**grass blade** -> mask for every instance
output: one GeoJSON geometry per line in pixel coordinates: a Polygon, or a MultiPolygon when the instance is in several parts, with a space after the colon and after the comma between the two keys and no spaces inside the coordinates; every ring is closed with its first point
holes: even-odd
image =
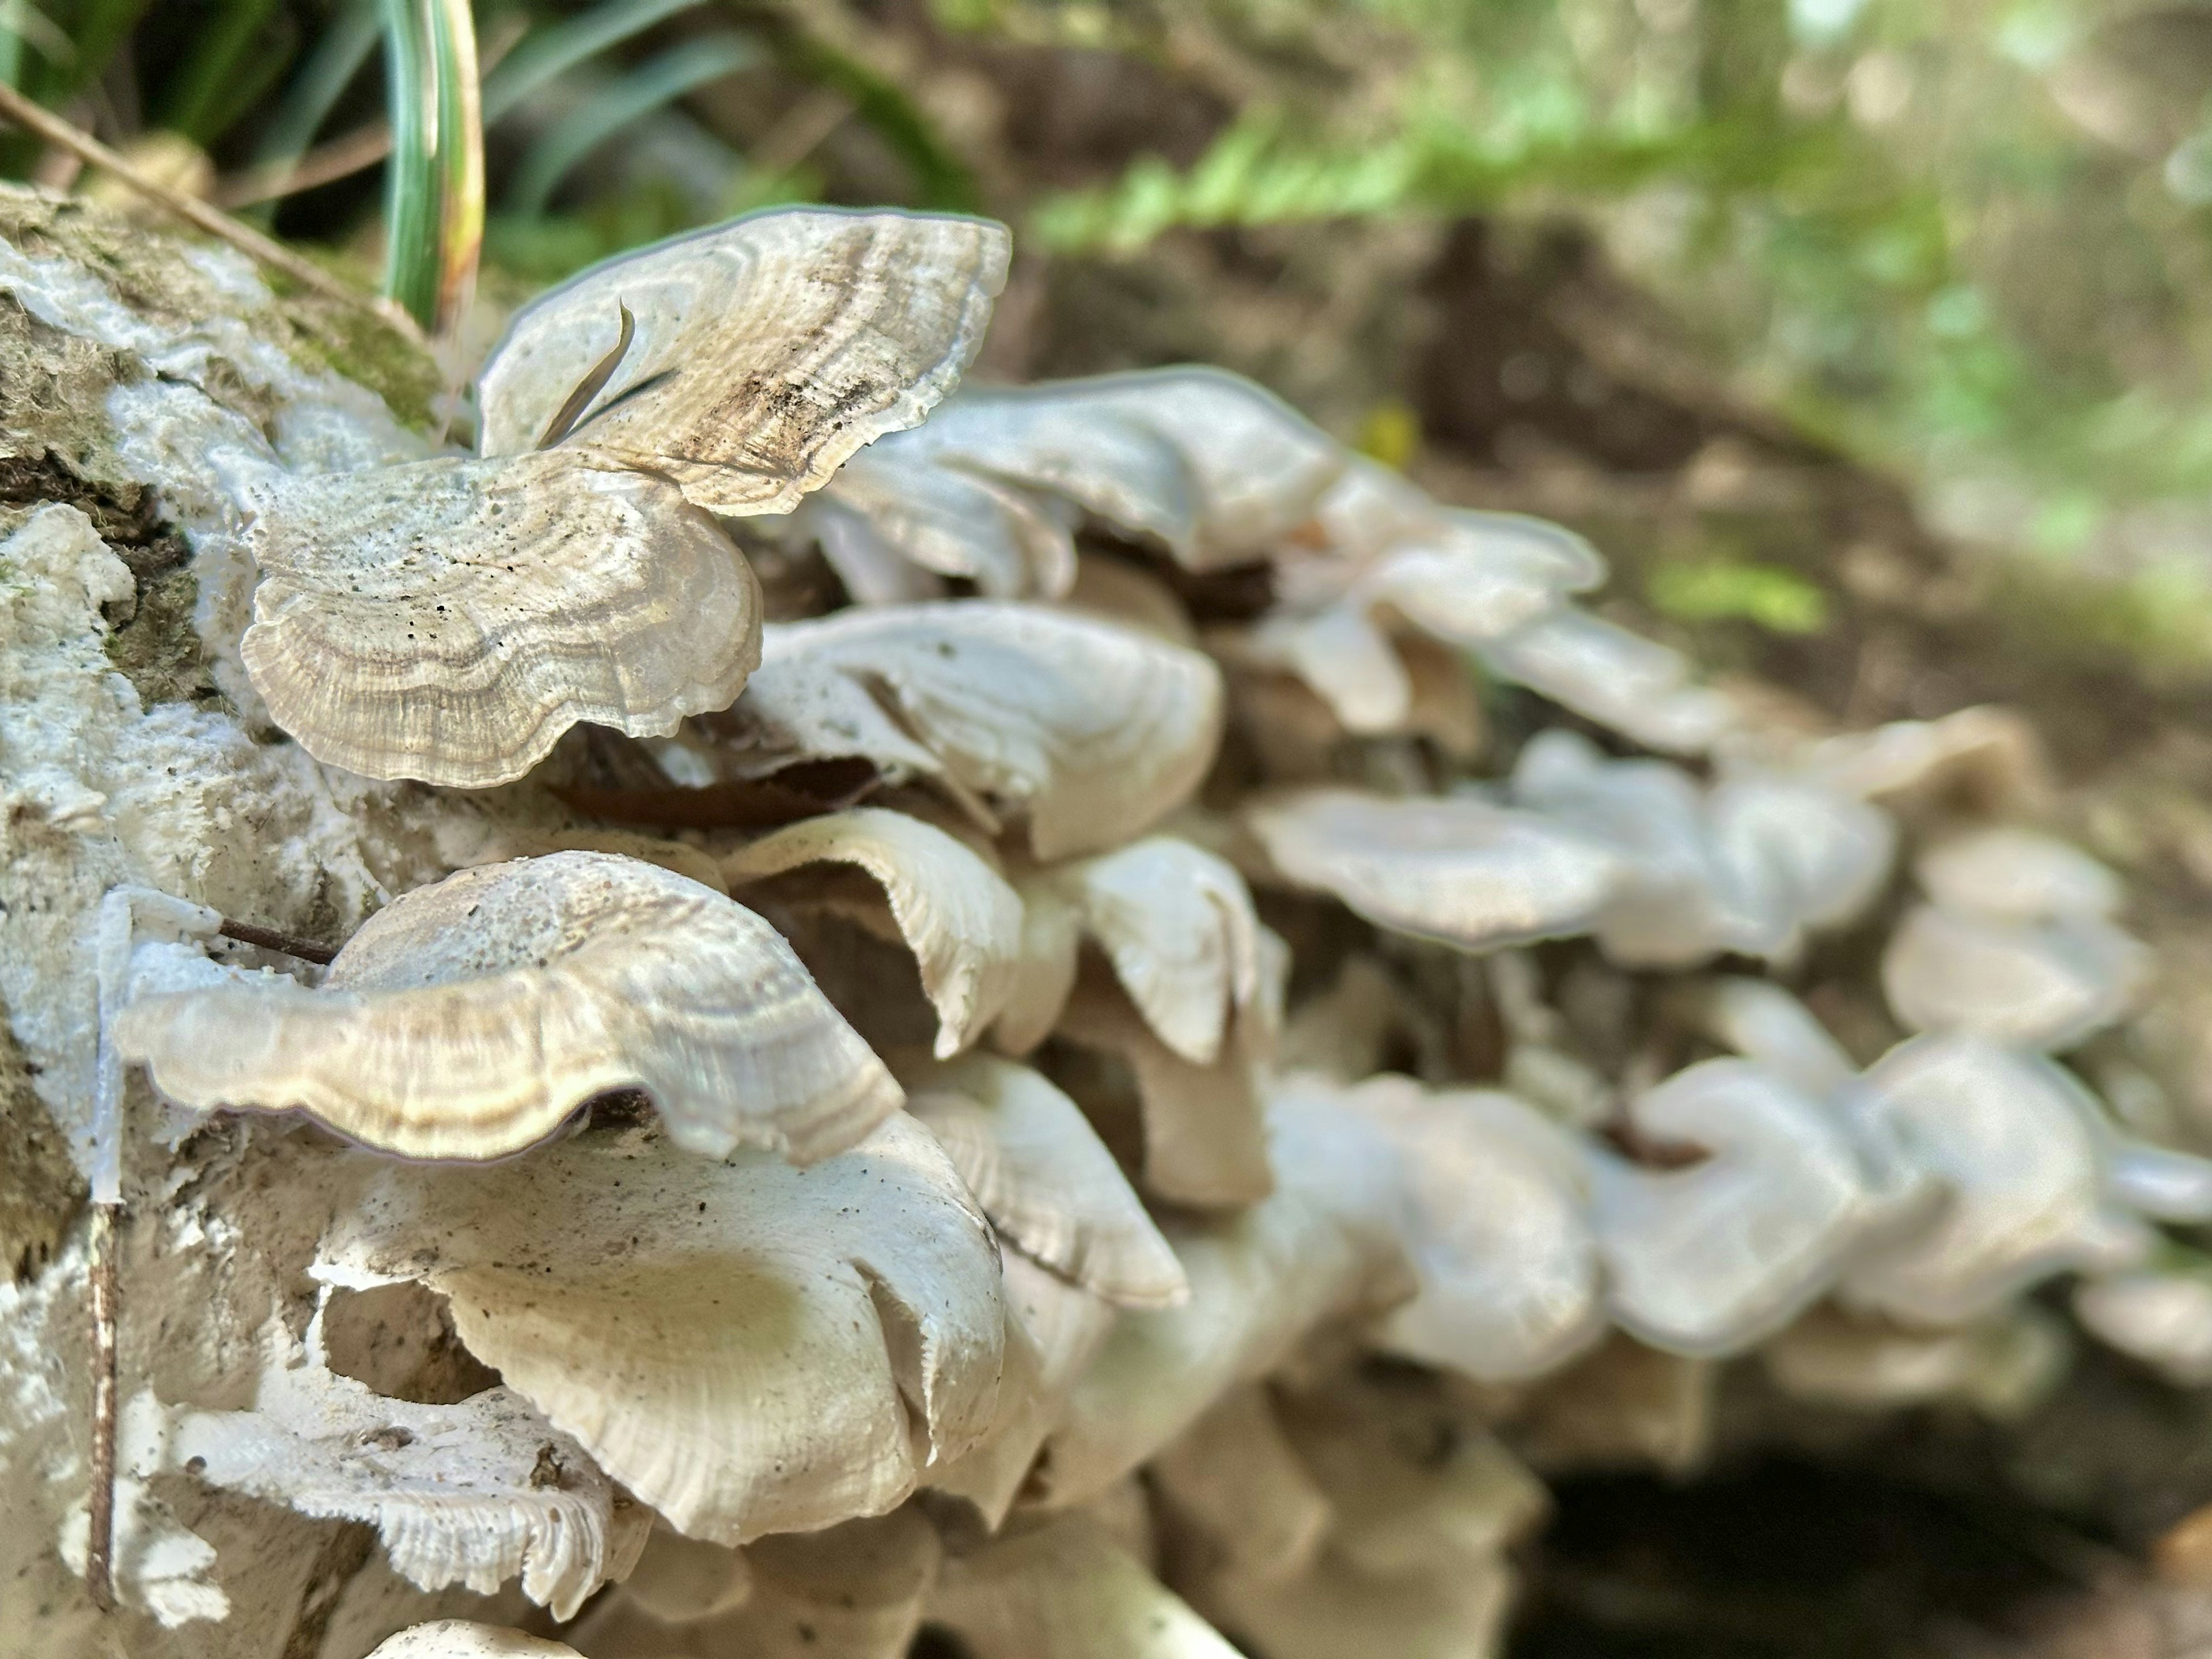
{"type": "Polygon", "coordinates": [[[386,174],[386,294],[428,329],[448,326],[467,303],[481,252],[483,207],[482,125],[473,22],[467,0],[385,0],[387,100],[394,148],[386,174]]]}
{"type": "Polygon", "coordinates": [[[604,4],[555,25],[531,32],[485,78],[483,98],[485,125],[493,125],[532,93],[586,59],[698,4],[698,0],[609,0],[604,4]]]}

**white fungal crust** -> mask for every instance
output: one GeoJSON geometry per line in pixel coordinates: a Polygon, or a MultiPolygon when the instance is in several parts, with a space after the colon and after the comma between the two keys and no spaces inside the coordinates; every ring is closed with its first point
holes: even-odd
{"type": "Polygon", "coordinates": [[[615,1552],[614,1489],[575,1441],[555,1430],[518,1394],[497,1386],[453,1405],[420,1404],[383,1397],[308,1355],[276,1353],[264,1372],[252,1410],[185,1413],[176,1425],[170,1456],[211,1486],[286,1504],[306,1516],[366,1522],[377,1527],[395,1571],[426,1592],[457,1584],[487,1595],[519,1576],[526,1595],[565,1621],[608,1576],[615,1552]]]}
{"type": "Polygon", "coordinates": [[[726,1544],[883,1513],[903,1500],[929,1463],[953,1459],[987,1430],[994,1411],[1006,1322],[996,1246],[943,1152],[919,1124],[894,1116],[858,1146],[803,1171],[766,1154],[741,1152],[723,1164],[597,1137],[543,1149],[528,1159],[485,1169],[384,1170],[325,1240],[324,1272],[371,1279],[410,1279],[447,1296],[459,1339],[607,1471],[688,1535],[726,1544]]]}
{"type": "Polygon", "coordinates": [[[910,1109],[939,1141],[984,1213],[1006,1240],[1113,1305],[1139,1308],[1173,1306],[1188,1298],[1188,1285],[1174,1255],[1076,1103],[1030,1068],[995,1056],[975,1054],[945,1064],[917,1063],[900,1067],[910,1109]]]}
{"type": "Polygon", "coordinates": [[[849,1146],[898,1106],[901,1094],[887,1071],[823,997],[784,940],[753,913],[696,882],[634,859],[574,851],[466,870],[394,901],[348,941],[317,991],[283,980],[145,997],[125,1010],[116,1028],[121,1053],[145,1064],[162,1092],[187,1107],[299,1109],[360,1142],[413,1158],[481,1160],[501,1158],[541,1141],[592,1095],[628,1086],[647,1091],[679,1146],[715,1158],[744,1144],[775,1146],[804,1163],[849,1146]]]}
{"type": "Polygon", "coordinates": [[[262,574],[240,654],[271,718],[319,759],[364,775],[480,788],[522,776],[572,725],[588,720],[639,736],[671,733],[684,716],[727,707],[759,660],[760,590],[752,571],[723,533],[664,480],[561,453],[489,462],[441,459],[365,471],[288,478],[267,487],[246,532],[246,547],[262,574]]]}
{"type": "Polygon", "coordinates": [[[1334,894],[1355,913],[1383,927],[1474,950],[1585,932],[1627,878],[1626,866],[1608,847],[1570,827],[1474,796],[1395,799],[1329,787],[1263,799],[1246,809],[1244,817],[1279,877],[1296,887],[1334,894]]]}
{"type": "Polygon", "coordinates": [[[951,1631],[975,1659],[1237,1659],[1238,1651],[1089,1516],[1069,1516],[993,1542],[973,1553],[949,1559],[928,1609],[928,1621],[951,1631]]]}
{"type": "MultiPolygon", "coordinates": [[[[938,1013],[937,1056],[947,1059],[971,1045],[1005,1008],[1023,971],[1023,902],[995,869],[964,842],[916,817],[878,808],[860,807],[796,822],[726,854],[721,866],[732,884],[739,887],[813,865],[836,863],[855,866],[879,884],[898,931],[915,955],[922,988],[938,1013]]],[[[834,890],[793,895],[790,902],[838,903],[834,890]]]]}
{"type": "Polygon", "coordinates": [[[1589,1224],[1590,1174],[1588,1154],[1571,1134],[1510,1095],[1480,1090],[1426,1091],[1410,1079],[1382,1074],[1345,1090],[1306,1077],[1285,1079],[1285,1091],[1316,1092],[1371,1126],[1402,1158],[1413,1205],[1407,1246],[1421,1286],[1414,1298],[1391,1312],[1377,1328],[1377,1344],[1390,1352],[1488,1382],[1516,1381],[1549,1372],[1595,1340],[1602,1330],[1598,1246],[1589,1224]]]}
{"type": "Polygon", "coordinates": [[[634,320],[634,337],[599,390],[575,416],[562,446],[672,480],[692,504],[724,517],[788,512],[872,439],[918,422],[952,387],[974,356],[1006,275],[1011,241],[1002,225],[949,216],[799,209],[763,212],[607,261],[532,302],[518,313],[479,378],[484,455],[519,455],[544,443],[556,412],[620,340],[624,307],[634,320]]]}
{"type": "Polygon", "coordinates": [[[1194,793],[1212,759],[1222,722],[1220,677],[1206,658],[1131,629],[1036,605],[970,601],[862,610],[768,629],[762,666],[743,699],[725,714],[698,724],[709,763],[728,776],[760,779],[800,761],[856,757],[871,762],[888,781],[917,780],[938,787],[994,830],[1000,811],[1024,816],[1034,855],[1055,860],[1117,844],[1150,828],[1194,793]]]}

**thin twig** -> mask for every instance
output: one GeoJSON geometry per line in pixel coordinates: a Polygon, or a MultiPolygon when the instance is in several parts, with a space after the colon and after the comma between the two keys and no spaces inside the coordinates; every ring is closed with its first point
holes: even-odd
{"type": "Polygon", "coordinates": [[[120,1205],[99,1202],[91,1207],[89,1282],[93,1353],[91,1471],[88,1504],[88,1524],[85,1580],[89,1597],[102,1612],[112,1612],[115,1603],[112,1568],[117,1472],[118,1287],[117,1230],[120,1205]]]}
{"type": "Polygon", "coordinates": [[[217,931],[223,937],[319,965],[328,965],[337,953],[334,947],[252,924],[224,918],[217,931]]]}
{"type": "Polygon", "coordinates": [[[302,286],[375,316],[413,343],[427,349],[428,341],[414,320],[389,301],[362,295],[322,268],[204,202],[145,174],[128,160],[88,133],[0,82],[0,115],[106,173],[203,231],[293,278],[302,286]]]}
{"type": "Polygon", "coordinates": [[[389,155],[392,144],[390,125],[380,117],[337,138],[309,149],[293,161],[253,167],[217,183],[213,201],[221,208],[237,209],[312,190],[372,167],[389,155]]]}

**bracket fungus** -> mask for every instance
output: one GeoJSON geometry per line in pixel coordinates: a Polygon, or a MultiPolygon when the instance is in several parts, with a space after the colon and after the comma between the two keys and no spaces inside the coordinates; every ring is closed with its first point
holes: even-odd
{"type": "Polygon", "coordinates": [[[750,911],[700,884],[635,859],[578,851],[469,869],[396,899],[347,941],[316,990],[284,979],[141,997],[118,1017],[116,1042],[124,1056],[143,1063],[163,1093],[191,1108],[297,1109],[363,1144],[422,1158],[497,1159],[543,1140],[589,1097],[635,1086],[650,1094],[678,1143],[714,1158],[744,1144],[776,1146],[805,1162],[850,1146],[899,1105],[896,1082],[821,994],[785,941],[750,911]]]}
{"type": "Polygon", "coordinates": [[[447,1297],[459,1339],[605,1468],[684,1534],[726,1544],[884,1512],[908,1497],[927,1465],[957,1457],[989,1424],[998,1384],[1005,1322],[996,1243],[944,1153],[920,1125],[896,1115],[855,1146],[803,1170],[765,1153],[740,1152],[717,1164],[649,1144],[568,1142],[492,1168],[381,1169],[325,1241],[320,1273],[356,1284],[413,1280],[447,1297]]]}
{"type": "Polygon", "coordinates": [[[967,218],[802,210],[760,214],[599,265],[520,313],[481,374],[482,459],[442,458],[352,473],[270,479],[257,493],[246,547],[264,576],[240,653],[273,720],[320,758],[371,776],[482,787],[521,776],[577,721],[608,724],[635,736],[669,734],[684,716],[726,707],[759,659],[758,581],[713,518],[787,511],[872,437],[918,421],[950,390],[977,349],[1009,255],[1004,228],[967,218]]]}
{"type": "Polygon", "coordinates": [[[1125,628],[1036,605],[970,601],[860,610],[768,628],[762,665],[741,701],[726,714],[696,722],[694,750],[719,777],[765,779],[795,763],[848,758],[868,761],[887,782],[917,781],[939,789],[994,833],[1003,813],[1024,816],[1034,855],[1053,860],[1111,846],[1152,826],[1194,793],[1213,757],[1222,720],[1220,677],[1206,657],[1125,628]]]}

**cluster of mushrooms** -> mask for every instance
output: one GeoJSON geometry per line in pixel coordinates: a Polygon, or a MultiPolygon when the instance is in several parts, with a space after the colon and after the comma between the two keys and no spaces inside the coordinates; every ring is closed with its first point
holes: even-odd
{"type": "Polygon", "coordinates": [[[1720,1359],[1757,1352],[1779,1388],[1819,1401],[2019,1403],[2056,1376],[2068,1339],[2026,1291],[2066,1274],[2083,1325],[2183,1382],[2212,1379],[2212,1284],[2177,1257],[2157,1224],[2212,1221],[2212,1167],[2119,1117],[2062,1058],[2129,1017],[2148,981],[2112,872],[2041,829],[2033,738],[1992,709],[1855,734],[1789,733],[1658,646],[1576,605],[1605,573],[1584,541],[1546,522],[1441,506],[1247,381],[1197,367],[954,395],[1006,271],[1006,233],[972,219],[806,210],[761,215],[599,267],[523,310],[481,375],[479,455],[270,481],[246,534],[259,580],[240,654],[271,721],[327,766],[458,792],[542,785],[564,811],[377,910],[326,966],[209,955],[224,918],[155,895],[117,895],[102,1133],[124,1136],[126,1066],[184,1115],[257,1109],[261,1180],[328,1196],[305,1324],[276,1324],[254,1399],[170,1424],[167,1458],[212,1487],[375,1526],[394,1570],[422,1590],[521,1583],[541,1635],[439,1621],[392,1637],[380,1654],[896,1657],[930,1626],[976,1659],[1430,1657],[1494,1653],[1513,1589],[1509,1553],[1545,1512],[1539,1469],[1593,1458],[1694,1459],[1720,1359]],[[381,1393],[349,1330],[374,1306],[383,1330],[457,1341],[481,1384],[442,1402],[381,1393]],[[1489,730],[1490,686],[1543,722],[1510,747],[1489,730]],[[1791,991],[1850,939],[1868,967],[1791,991]]]}

